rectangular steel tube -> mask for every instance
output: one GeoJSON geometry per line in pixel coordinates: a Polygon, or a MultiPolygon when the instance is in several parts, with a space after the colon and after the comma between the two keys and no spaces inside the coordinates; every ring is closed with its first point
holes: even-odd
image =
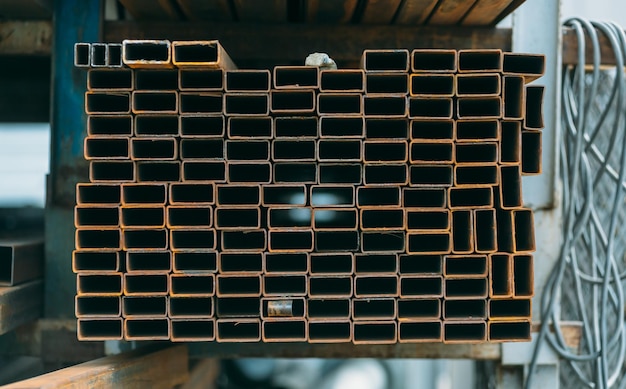
{"type": "Polygon", "coordinates": [[[75,313],[77,318],[116,318],[122,316],[121,301],[121,296],[76,296],[75,301],[75,313]]]}
{"type": "Polygon", "coordinates": [[[426,234],[422,233],[407,233],[407,253],[417,253],[440,254],[446,254],[452,251],[452,240],[449,233],[430,233],[426,234]]]}
{"type": "Polygon", "coordinates": [[[536,175],[541,173],[542,169],[542,135],[540,131],[529,131],[523,130],[521,136],[521,154],[522,175],[536,175]]]}
{"type": "Polygon", "coordinates": [[[410,143],[410,162],[413,164],[446,164],[455,162],[455,144],[451,142],[428,142],[419,141],[410,143]]]}
{"type": "Polygon", "coordinates": [[[225,72],[224,84],[226,92],[247,92],[252,91],[265,92],[269,92],[271,87],[271,73],[267,70],[231,70],[225,72]]]}
{"type": "Polygon", "coordinates": [[[444,295],[443,284],[443,280],[441,276],[401,276],[399,284],[399,294],[401,298],[426,298],[441,297],[444,295]]]}
{"type": "Polygon", "coordinates": [[[108,137],[104,138],[95,138],[89,137],[85,139],[84,148],[85,152],[84,153],[86,160],[100,160],[129,159],[130,155],[129,148],[129,138],[112,138],[108,137]]]}
{"type": "Polygon", "coordinates": [[[315,112],[316,95],[314,90],[300,89],[286,89],[284,90],[274,90],[270,92],[270,112],[278,114],[282,114],[311,113],[315,112]]]}
{"type": "Polygon", "coordinates": [[[270,139],[273,137],[274,131],[273,121],[271,117],[248,117],[245,116],[241,117],[228,117],[228,135],[230,139],[248,139],[253,138],[266,139],[270,139]]]}
{"type": "Polygon", "coordinates": [[[266,296],[307,296],[307,275],[264,275],[263,294],[266,296]]]}
{"type": "Polygon", "coordinates": [[[319,86],[321,92],[364,92],[365,76],[364,71],[359,69],[343,69],[339,70],[335,69],[336,70],[322,70],[319,75],[319,86]]]}
{"type": "Polygon", "coordinates": [[[85,92],[85,112],[90,115],[93,114],[129,114],[131,111],[131,105],[130,92],[85,92]]]}
{"type": "Polygon", "coordinates": [[[267,230],[229,230],[221,232],[221,248],[225,251],[265,251],[267,247],[267,230]]]}
{"type": "Polygon", "coordinates": [[[282,162],[282,163],[273,163],[273,173],[272,175],[274,183],[308,183],[315,184],[318,180],[318,164],[311,162],[282,162]]]}
{"type": "Polygon", "coordinates": [[[447,205],[447,191],[443,188],[402,188],[402,205],[406,208],[445,208],[447,205]]]}
{"type": "Polygon", "coordinates": [[[122,309],[121,311],[124,318],[139,318],[144,317],[155,318],[160,317],[165,318],[168,314],[168,297],[164,296],[124,296],[122,302],[122,309]]]}
{"type": "Polygon", "coordinates": [[[171,67],[172,58],[171,51],[171,43],[166,40],[124,40],[122,43],[122,55],[123,63],[127,66],[133,68],[171,67]]]}
{"type": "Polygon", "coordinates": [[[314,232],[311,230],[296,231],[298,230],[270,230],[268,233],[268,244],[270,252],[288,252],[301,251],[308,252],[314,250],[314,232]]]}
{"type": "Polygon", "coordinates": [[[428,119],[410,120],[410,141],[453,141],[455,137],[457,122],[456,120],[448,119],[437,119],[435,120],[426,118],[428,119]]]}
{"type": "Polygon", "coordinates": [[[462,210],[452,210],[452,252],[458,254],[468,254],[474,251],[474,224],[473,219],[474,215],[472,211],[468,209],[462,210]]]}
{"type": "Polygon", "coordinates": [[[361,252],[378,252],[399,253],[405,250],[407,238],[405,231],[363,231],[361,234],[361,252]]]}
{"type": "Polygon", "coordinates": [[[256,162],[254,163],[251,162],[247,163],[228,163],[228,182],[231,183],[269,183],[272,179],[272,165],[268,162],[256,162]]]}
{"type": "Polygon", "coordinates": [[[170,289],[168,274],[154,274],[148,273],[144,274],[136,273],[126,273],[124,276],[124,296],[137,295],[149,295],[153,296],[162,295],[167,295],[170,289]]]}
{"type": "Polygon", "coordinates": [[[542,76],[545,72],[545,56],[540,54],[504,53],[503,60],[503,73],[520,75],[524,77],[525,82],[530,82],[542,76]]]}
{"type": "Polygon", "coordinates": [[[351,297],[353,293],[353,279],[349,276],[333,276],[331,277],[326,276],[322,277],[308,277],[308,290],[310,298],[321,298],[319,297],[334,298],[351,297]]]}
{"type": "MultiPolygon", "coordinates": [[[[484,96],[499,96],[502,92],[502,80],[500,74],[478,73],[479,74],[468,73],[464,74],[460,74],[456,75],[456,95],[459,97],[484,96]]],[[[506,85],[506,77],[504,82],[506,85]]]]}
{"type": "Polygon", "coordinates": [[[449,74],[439,74],[418,73],[410,75],[410,86],[409,90],[411,96],[422,97],[453,97],[460,86],[457,85],[458,82],[456,76],[449,74]]]}
{"type": "Polygon", "coordinates": [[[313,321],[315,320],[328,319],[349,319],[351,316],[351,299],[329,299],[325,298],[321,299],[314,299],[310,298],[307,303],[307,318],[313,321]]]}
{"type": "Polygon", "coordinates": [[[123,292],[123,280],[122,273],[86,273],[82,274],[77,274],[76,283],[77,291],[78,295],[101,295],[120,296],[123,292]]]}
{"type": "Polygon", "coordinates": [[[319,118],[319,132],[321,138],[331,137],[352,138],[363,138],[364,136],[365,119],[363,117],[353,116],[323,116],[319,118]]]}
{"type": "Polygon", "coordinates": [[[535,251],[536,247],[535,243],[534,222],[534,216],[532,210],[528,209],[520,209],[512,211],[514,231],[514,240],[515,244],[514,247],[516,252],[530,252],[535,251]]]}
{"type": "Polygon", "coordinates": [[[451,231],[451,212],[447,209],[417,209],[405,209],[404,211],[406,219],[406,229],[410,231],[423,231],[427,232],[442,231],[451,231]]]}
{"type": "Polygon", "coordinates": [[[134,70],[134,89],[144,91],[169,91],[176,90],[178,86],[178,71],[174,69],[155,68],[157,69],[138,69],[134,70]]]}
{"type": "Polygon", "coordinates": [[[363,99],[361,94],[353,93],[322,93],[317,96],[317,111],[318,115],[361,115],[363,112],[363,99]]]}
{"type": "Polygon", "coordinates": [[[531,299],[493,299],[489,301],[489,319],[501,320],[503,319],[507,320],[516,319],[527,319],[531,317],[531,299]]]}
{"type": "Polygon", "coordinates": [[[367,95],[405,95],[409,94],[409,78],[408,74],[402,73],[376,72],[365,72],[365,91],[367,95]]]}
{"type": "Polygon", "coordinates": [[[429,73],[455,73],[457,69],[457,50],[437,49],[416,49],[411,52],[411,68],[413,73],[420,73],[424,72],[429,73]]]}
{"type": "Polygon", "coordinates": [[[191,250],[180,250],[173,252],[173,273],[182,273],[197,272],[208,273],[217,272],[217,257],[218,255],[216,251],[210,250],[193,249],[191,250]]]}
{"type": "Polygon", "coordinates": [[[455,138],[457,142],[497,142],[501,137],[501,132],[504,132],[501,128],[501,122],[498,120],[460,120],[456,122],[456,134],[455,138]]]}
{"type": "Polygon", "coordinates": [[[120,271],[121,259],[121,252],[115,251],[79,251],[75,250],[72,254],[72,270],[74,273],[83,272],[98,272],[102,273],[107,272],[116,272],[120,271]]]}
{"type": "Polygon", "coordinates": [[[445,279],[445,292],[444,296],[447,300],[460,299],[466,299],[470,298],[483,299],[487,298],[489,291],[487,278],[483,277],[484,278],[450,279],[445,279]]]}
{"type": "Polygon", "coordinates": [[[261,187],[258,185],[230,185],[218,185],[216,188],[216,204],[220,206],[259,206],[261,203],[261,187]]]}
{"type": "Polygon", "coordinates": [[[471,49],[469,50],[460,50],[458,53],[458,72],[461,73],[498,73],[503,71],[503,54],[501,50],[497,49],[480,50],[478,49],[471,49]]]}
{"type": "Polygon", "coordinates": [[[171,204],[186,204],[190,205],[195,204],[215,204],[214,184],[211,181],[206,183],[173,183],[169,185],[169,194],[168,199],[171,204]]]}
{"type": "Polygon", "coordinates": [[[306,205],[307,193],[307,188],[303,185],[293,184],[295,185],[263,185],[261,189],[263,198],[260,203],[264,206],[279,205],[288,205],[292,206],[299,205],[306,205]]]}
{"type": "Polygon", "coordinates": [[[74,66],[80,68],[89,68],[91,65],[91,43],[74,43],[74,66]]]}
{"type": "Polygon", "coordinates": [[[533,257],[530,255],[515,255],[513,258],[513,274],[514,296],[517,297],[528,298],[534,296],[534,278],[533,257]]]}
{"type": "Polygon", "coordinates": [[[399,322],[399,328],[398,339],[399,343],[437,342],[441,342],[443,338],[442,323],[441,321],[418,321],[414,322],[410,321],[403,321],[399,322]]]}
{"type": "Polygon", "coordinates": [[[315,66],[275,66],[273,72],[273,86],[277,89],[319,89],[319,68],[315,66]]]}
{"type": "Polygon", "coordinates": [[[170,297],[169,302],[169,309],[168,313],[170,318],[203,319],[214,317],[214,305],[213,298],[209,297],[170,297]]]}
{"type": "Polygon", "coordinates": [[[114,43],[107,43],[106,46],[107,54],[106,63],[107,67],[115,68],[119,68],[123,66],[122,57],[122,44],[114,43]]]}
{"type": "Polygon", "coordinates": [[[220,114],[223,109],[223,94],[212,92],[179,92],[179,105],[178,109],[180,114],[220,114]]]}
{"type": "Polygon", "coordinates": [[[407,183],[409,180],[409,175],[407,169],[407,165],[403,164],[402,165],[396,164],[367,164],[364,166],[363,179],[364,185],[377,184],[398,184],[402,185],[407,183]]]}
{"type": "Polygon", "coordinates": [[[443,316],[444,320],[470,320],[487,319],[487,304],[486,300],[480,299],[470,299],[466,300],[444,300],[443,316]]]}
{"type": "Polygon", "coordinates": [[[104,137],[106,136],[119,137],[133,136],[133,118],[129,115],[90,115],[87,119],[87,136],[95,136],[104,137]]]}
{"type": "Polygon", "coordinates": [[[494,254],[489,257],[490,269],[490,275],[489,279],[490,283],[490,297],[513,297],[513,279],[512,260],[510,255],[504,254],[494,254]]]}
{"type": "Polygon", "coordinates": [[[356,322],[353,324],[354,328],[353,339],[353,344],[374,344],[397,343],[397,323],[394,321],[373,321],[371,322],[356,322]]]}
{"type": "Polygon", "coordinates": [[[171,342],[186,342],[209,341],[215,340],[215,320],[209,320],[178,319],[174,320],[171,320],[171,342]]]}
{"type": "Polygon", "coordinates": [[[458,187],[462,187],[494,185],[500,185],[500,171],[497,166],[455,166],[455,185],[458,187]]]}
{"type": "Polygon", "coordinates": [[[206,139],[202,138],[188,138],[179,140],[180,146],[180,159],[184,160],[191,159],[207,159],[222,160],[225,156],[224,140],[217,138],[210,138],[206,139]]]}
{"type": "Polygon", "coordinates": [[[233,116],[265,116],[269,115],[270,103],[270,99],[268,94],[250,93],[228,93],[224,95],[224,106],[223,111],[226,115],[233,116]]]}
{"type": "Polygon", "coordinates": [[[361,59],[361,67],[367,72],[375,71],[396,72],[409,72],[409,51],[402,49],[365,49],[361,59]]]}
{"type": "Polygon", "coordinates": [[[525,107],[526,107],[524,82],[524,77],[520,76],[512,76],[506,75],[503,80],[503,119],[522,120],[526,116],[525,107]]]}
{"type": "Polygon", "coordinates": [[[200,114],[198,115],[182,115],[179,117],[180,121],[180,136],[184,138],[213,137],[221,138],[225,136],[226,123],[223,115],[200,114]]]}
{"type": "Polygon", "coordinates": [[[306,320],[295,320],[270,321],[263,321],[263,333],[262,340],[265,342],[305,342],[307,339],[307,332],[308,328],[306,320]]]}
{"type": "Polygon", "coordinates": [[[406,221],[404,211],[399,208],[361,208],[359,220],[360,224],[360,229],[364,231],[371,230],[378,231],[387,230],[391,231],[396,230],[406,229],[406,221]]]}
{"type": "Polygon", "coordinates": [[[131,91],[133,87],[133,72],[129,69],[117,69],[113,70],[109,69],[93,69],[88,71],[87,78],[87,90],[108,90],[131,91]]]}
{"type": "Polygon", "coordinates": [[[106,66],[107,60],[107,55],[106,44],[100,43],[91,43],[91,67],[102,67],[106,66]]]}
{"type": "Polygon", "coordinates": [[[318,123],[318,117],[297,116],[295,117],[278,117],[274,118],[274,134],[275,138],[297,139],[306,138],[319,138],[318,123]]]}
{"type": "Polygon", "coordinates": [[[93,250],[110,249],[121,249],[121,233],[119,229],[80,229],[76,230],[76,238],[75,240],[77,249],[93,250]]]}
{"type": "Polygon", "coordinates": [[[498,119],[502,117],[503,104],[501,96],[493,96],[491,97],[462,97],[457,99],[457,117],[460,119],[498,119]]]}
{"type": "Polygon", "coordinates": [[[169,319],[166,318],[162,319],[124,319],[124,340],[168,340],[170,337],[170,324],[169,319]]]}
{"type": "Polygon", "coordinates": [[[123,206],[120,210],[121,216],[120,218],[122,227],[127,228],[127,227],[134,228],[164,228],[166,224],[165,206],[156,207],[152,206],[151,207],[141,206],[123,206]]]}
{"type": "Polygon", "coordinates": [[[417,320],[421,321],[432,320],[438,320],[441,316],[441,302],[438,298],[427,299],[418,299],[401,299],[397,300],[398,320],[417,320]]]}
{"type": "Polygon", "coordinates": [[[2,239],[0,242],[0,286],[10,286],[29,281],[41,277],[43,273],[44,243],[42,239],[2,239]]]}
{"type": "Polygon", "coordinates": [[[409,172],[410,175],[409,180],[410,186],[423,187],[448,187],[453,185],[453,165],[411,165],[409,172]]]}
{"type": "MultiPolygon", "coordinates": [[[[119,210],[117,206],[103,206],[95,207],[91,206],[87,207],[81,206],[76,206],[74,210],[74,223],[76,227],[119,227],[119,210]]],[[[6,250],[3,246],[2,242],[0,240],[0,258],[11,261],[11,252],[6,250]]],[[[9,242],[9,251],[11,248],[9,242]]],[[[4,278],[0,276],[0,280],[4,278]]]]}
{"type": "Polygon", "coordinates": [[[475,322],[471,321],[464,321],[460,322],[444,322],[444,335],[443,339],[444,343],[481,343],[487,341],[487,329],[486,322],[482,321],[475,322]]]}
{"type": "Polygon", "coordinates": [[[137,205],[143,204],[158,205],[163,205],[168,201],[167,189],[168,191],[167,184],[121,184],[122,196],[121,201],[123,205],[128,205],[132,204],[137,205]]]}
{"type": "Polygon", "coordinates": [[[127,272],[142,272],[169,273],[172,268],[172,253],[169,251],[142,251],[130,251],[126,252],[126,260],[125,264],[127,272]]]}
{"type": "Polygon", "coordinates": [[[500,164],[513,165],[517,165],[521,164],[522,158],[522,138],[521,123],[513,121],[503,121],[501,124],[500,164]]]}
{"type": "Polygon", "coordinates": [[[530,320],[526,320],[522,321],[489,321],[488,325],[489,341],[492,342],[504,342],[527,341],[531,341],[531,324],[530,320]]]}
{"type": "Polygon", "coordinates": [[[290,318],[305,318],[307,303],[305,298],[297,298],[288,297],[286,298],[263,298],[261,301],[261,317],[265,320],[282,320],[290,318]]]}
{"type": "MultiPolygon", "coordinates": [[[[78,319],[77,326],[77,336],[79,341],[93,341],[116,340],[123,340],[123,318],[110,318],[108,319],[78,319]]],[[[51,382],[47,381],[47,385],[51,382]]]]}
{"type": "Polygon", "coordinates": [[[174,137],[179,135],[179,117],[176,115],[164,115],[158,114],[154,115],[150,114],[151,115],[135,115],[134,130],[134,135],[140,137],[147,136],[154,137],[159,136],[174,137]]]}
{"type": "Polygon", "coordinates": [[[368,139],[388,139],[405,140],[409,137],[408,133],[409,121],[405,118],[368,118],[365,122],[365,137],[368,139]]]}
{"type": "Polygon", "coordinates": [[[486,255],[473,255],[448,255],[444,257],[444,276],[448,278],[461,278],[482,276],[487,277],[489,268],[486,255]]]}
{"type": "Polygon", "coordinates": [[[278,229],[282,228],[289,229],[311,229],[313,217],[312,209],[301,207],[289,207],[287,208],[283,207],[277,208],[274,207],[267,210],[267,227],[270,229],[278,229]]]}
{"type": "Polygon", "coordinates": [[[309,262],[307,253],[265,253],[265,259],[263,265],[264,266],[263,271],[266,274],[306,274],[309,270],[309,262]]]}
{"type": "Polygon", "coordinates": [[[354,272],[358,275],[371,274],[394,274],[398,272],[398,258],[397,254],[379,253],[367,254],[355,254],[354,272]]]}
{"type": "Polygon", "coordinates": [[[449,194],[448,203],[451,208],[465,208],[469,207],[482,208],[492,208],[494,205],[493,187],[472,187],[466,188],[460,187],[462,188],[449,188],[449,194]]]}
{"type": "Polygon", "coordinates": [[[85,183],[83,184],[77,184],[76,189],[76,198],[77,204],[86,204],[93,205],[98,204],[102,205],[107,204],[120,204],[121,200],[120,184],[89,184],[85,183]]]}
{"type": "Polygon", "coordinates": [[[371,275],[369,276],[355,276],[355,282],[354,293],[355,297],[382,297],[386,296],[391,297],[397,296],[399,292],[399,283],[398,276],[382,275],[371,275]]]}
{"type": "MultiPolygon", "coordinates": [[[[158,161],[169,160],[176,160],[178,156],[178,146],[175,138],[167,138],[163,137],[157,138],[131,138],[130,147],[130,155],[133,160],[154,160],[158,161]]],[[[181,145],[181,151],[183,148],[182,143],[181,145]]]]}
{"type": "Polygon", "coordinates": [[[220,91],[224,90],[224,77],[222,69],[179,69],[179,83],[178,88],[182,91],[220,91]]]}
{"type": "Polygon", "coordinates": [[[309,256],[310,266],[309,264],[310,274],[315,275],[335,275],[346,274],[351,275],[354,270],[354,261],[353,254],[349,253],[311,253],[309,256]]]}
{"type": "Polygon", "coordinates": [[[409,118],[428,119],[452,119],[454,110],[453,107],[453,98],[433,98],[411,97],[409,100],[409,118]]]}
{"type": "Polygon", "coordinates": [[[178,113],[179,97],[178,92],[174,91],[132,91],[132,112],[136,114],[151,113],[170,114],[174,114],[178,113]]]}
{"type": "Polygon", "coordinates": [[[205,181],[222,182],[226,181],[226,164],[222,161],[182,161],[182,181],[205,181]]]}
{"type": "Polygon", "coordinates": [[[356,197],[356,203],[358,207],[380,207],[401,206],[401,192],[399,187],[374,187],[360,186],[355,189],[357,190],[356,197]]]}
{"type": "Polygon", "coordinates": [[[216,300],[216,316],[222,318],[252,318],[260,316],[261,306],[261,299],[258,297],[218,297],[216,300]]]}
{"type": "Polygon", "coordinates": [[[442,261],[442,255],[431,254],[409,255],[405,254],[399,256],[399,268],[400,274],[406,275],[409,274],[434,275],[442,274],[443,270],[442,261]]]}
{"type": "Polygon", "coordinates": [[[7,333],[20,326],[41,317],[43,305],[43,283],[38,280],[24,283],[18,286],[4,287],[0,287],[0,311],[2,314],[0,317],[0,335],[7,333]]]}
{"type": "Polygon", "coordinates": [[[333,321],[326,320],[322,321],[310,321],[308,324],[309,343],[347,343],[351,341],[352,337],[352,325],[350,321],[333,321]]]}
{"type": "Polygon", "coordinates": [[[215,69],[220,68],[224,70],[233,70],[237,68],[221,44],[216,40],[211,40],[207,41],[174,41],[172,44],[173,64],[180,68],[192,68],[194,67],[215,69]]]}
{"type": "Polygon", "coordinates": [[[396,306],[396,299],[356,299],[352,301],[353,304],[352,317],[355,321],[366,320],[393,320],[397,317],[396,306]]]}
{"type": "Polygon", "coordinates": [[[256,320],[248,319],[243,320],[239,319],[235,320],[223,320],[221,319],[217,321],[217,335],[216,340],[219,342],[259,342],[261,339],[261,321],[257,319],[256,320]]]}
{"type": "Polygon", "coordinates": [[[363,97],[364,113],[365,117],[403,117],[407,116],[407,101],[405,96],[397,96],[389,95],[379,96],[367,95],[363,97]]]}
{"type": "Polygon", "coordinates": [[[212,229],[204,229],[200,230],[196,229],[177,229],[170,231],[170,249],[177,251],[180,249],[216,249],[217,243],[216,231],[212,229]]]}
{"type": "Polygon", "coordinates": [[[260,275],[246,275],[242,274],[238,275],[225,275],[219,274],[216,279],[216,295],[219,297],[254,297],[261,296],[263,289],[263,280],[260,275]]]}
{"type": "MultiPolygon", "coordinates": [[[[274,140],[272,143],[272,161],[315,161],[316,157],[316,143],[314,139],[307,140],[301,139],[293,140],[274,140]]],[[[359,152],[360,150],[360,142],[359,144],[359,152]]]]}
{"type": "Polygon", "coordinates": [[[243,253],[232,252],[226,253],[219,253],[218,267],[218,271],[223,274],[228,273],[242,273],[259,274],[263,272],[263,264],[265,260],[264,253],[257,253],[241,252],[243,253]]]}

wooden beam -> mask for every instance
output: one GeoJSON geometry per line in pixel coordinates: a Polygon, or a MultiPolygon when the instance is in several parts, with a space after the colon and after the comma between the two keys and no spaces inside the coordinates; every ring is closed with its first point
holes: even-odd
{"type": "Polygon", "coordinates": [[[233,23],[154,23],[106,22],[104,26],[104,42],[120,42],[124,39],[152,39],[193,40],[218,39],[240,67],[247,62],[252,61],[262,62],[269,65],[278,65],[296,62],[303,63],[307,55],[316,51],[327,52],[341,67],[356,66],[365,48],[446,48],[457,49],[480,48],[499,48],[506,51],[511,51],[511,29],[440,27],[336,25],[332,26],[316,25],[260,25],[233,23]]]}
{"type": "Polygon", "coordinates": [[[52,23],[49,21],[0,21],[0,55],[50,55],[52,43],[52,23]]]}
{"type": "MultiPolygon", "coordinates": [[[[563,28],[562,37],[563,35],[562,48],[563,46],[562,59],[563,65],[571,65],[578,64],[578,40],[575,31],[570,28],[563,28]]],[[[600,32],[598,32],[598,36],[600,45],[601,64],[605,66],[612,66],[616,64],[615,59],[611,45],[608,39],[600,32]]],[[[590,65],[593,64],[593,51],[590,38],[586,37],[585,42],[585,50],[586,64],[590,65]]]]}
{"type": "Polygon", "coordinates": [[[0,335],[8,332],[39,317],[42,310],[43,290],[41,281],[32,281],[32,282],[10,287],[0,287],[0,335]]]}
{"type": "Polygon", "coordinates": [[[188,379],[188,358],[186,345],[165,348],[148,346],[126,353],[107,357],[88,362],[12,384],[5,387],[7,389],[27,388],[31,389],[40,388],[64,388],[68,387],[103,388],[137,387],[159,389],[170,389],[175,386],[185,383],[188,379]]]}

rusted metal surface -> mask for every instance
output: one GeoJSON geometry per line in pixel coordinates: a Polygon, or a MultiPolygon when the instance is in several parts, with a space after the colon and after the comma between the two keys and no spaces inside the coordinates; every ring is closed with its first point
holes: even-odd
{"type": "Polygon", "coordinates": [[[33,281],[16,286],[6,287],[0,287],[0,334],[4,334],[12,330],[37,318],[41,315],[43,306],[43,286],[41,281],[33,281]]]}
{"type": "Polygon", "coordinates": [[[22,240],[0,240],[0,286],[12,286],[41,277],[43,273],[44,249],[43,239],[37,239],[29,240],[26,239],[22,240]]]}
{"type": "Polygon", "coordinates": [[[188,363],[187,348],[181,345],[167,348],[159,347],[146,347],[126,353],[99,359],[8,385],[7,388],[56,388],[72,386],[99,388],[114,386],[122,387],[135,384],[139,382],[154,388],[170,388],[185,383],[188,378],[188,363]]]}

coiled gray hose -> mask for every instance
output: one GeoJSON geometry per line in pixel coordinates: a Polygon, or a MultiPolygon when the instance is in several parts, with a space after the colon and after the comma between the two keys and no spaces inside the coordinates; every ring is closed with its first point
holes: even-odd
{"type": "Polygon", "coordinates": [[[568,365],[575,374],[581,387],[606,389],[616,387],[625,388],[624,369],[626,343],[623,281],[626,277],[624,254],[626,246],[620,237],[626,234],[623,230],[626,211],[625,197],[626,181],[626,89],[624,73],[626,50],[626,35],[621,27],[613,23],[591,22],[574,17],[563,24],[575,31],[578,42],[578,65],[563,70],[562,117],[562,138],[560,142],[560,165],[562,181],[562,245],[557,262],[540,297],[542,322],[528,371],[525,388],[531,389],[540,349],[546,341],[568,365]],[[583,323],[581,346],[577,353],[568,347],[558,324],[561,319],[560,305],[554,303],[568,293],[576,311],[566,313],[583,323]],[[599,34],[606,36],[617,61],[611,90],[601,90],[600,81],[602,76],[599,34]],[[590,74],[585,70],[586,37],[591,44],[594,63],[590,74]],[[593,111],[599,97],[605,97],[606,101],[599,112],[593,111]],[[552,322],[554,333],[548,332],[552,322]],[[608,198],[601,197],[608,192],[608,198]]]}

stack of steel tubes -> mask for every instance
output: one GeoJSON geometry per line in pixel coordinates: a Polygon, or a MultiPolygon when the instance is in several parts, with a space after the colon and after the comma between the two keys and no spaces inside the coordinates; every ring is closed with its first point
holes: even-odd
{"type": "Polygon", "coordinates": [[[361,69],[326,70],[311,66],[279,66],[269,70],[238,70],[217,41],[168,42],[127,40],[122,45],[76,44],[76,65],[89,68],[85,104],[88,121],[85,156],[90,162],[90,183],[77,184],[76,243],[72,266],[77,275],[76,311],[79,339],[170,339],[174,341],[356,343],[515,341],[530,339],[534,238],[532,210],[522,207],[521,175],[540,173],[543,87],[526,85],[543,74],[544,57],[489,50],[364,50],[361,69]]]}

